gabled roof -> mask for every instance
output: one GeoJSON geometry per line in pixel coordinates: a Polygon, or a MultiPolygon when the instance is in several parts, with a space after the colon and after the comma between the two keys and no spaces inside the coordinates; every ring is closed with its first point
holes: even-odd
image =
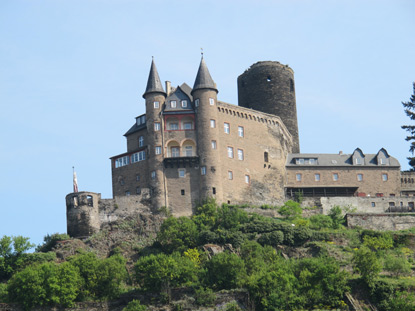
{"type": "Polygon", "coordinates": [[[150,71],[149,75],[146,89],[144,94],[143,95],[144,99],[147,94],[152,93],[163,93],[165,96],[166,94],[163,88],[157,69],[155,65],[154,60],[152,60],[150,71]]]}
{"type": "Polygon", "coordinates": [[[193,108],[190,97],[187,94],[183,89],[182,86],[179,86],[166,98],[163,113],[174,112],[172,111],[179,112],[189,112],[189,111],[193,112],[193,108]],[[186,107],[182,107],[181,102],[186,99],[187,105],[186,107]],[[174,108],[171,107],[171,103],[172,101],[176,101],[176,107],[174,108]]]}
{"type": "Polygon", "coordinates": [[[192,93],[196,90],[201,89],[210,89],[215,90],[217,93],[218,91],[214,82],[211,76],[204,60],[203,57],[202,57],[198,71],[194,84],[193,88],[192,93]]]}
{"type": "MultiPolygon", "coordinates": [[[[380,165],[377,160],[378,154],[368,154],[364,155],[365,159],[365,162],[359,165],[353,164],[353,155],[357,151],[363,154],[363,153],[358,147],[353,154],[322,154],[302,153],[294,153],[288,154],[287,158],[286,167],[298,167],[296,168],[305,167],[309,168],[314,167],[377,167],[385,167],[385,165],[380,165]],[[312,164],[296,164],[296,159],[318,159],[312,164]]],[[[396,158],[389,156],[389,163],[386,167],[400,167],[400,163],[396,158]]]]}

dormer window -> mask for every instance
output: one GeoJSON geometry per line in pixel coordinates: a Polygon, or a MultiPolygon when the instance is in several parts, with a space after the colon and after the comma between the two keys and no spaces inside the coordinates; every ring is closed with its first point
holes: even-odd
{"type": "Polygon", "coordinates": [[[171,104],[171,108],[176,108],[177,107],[177,103],[176,100],[173,100],[169,103],[171,104]]]}
{"type": "Polygon", "coordinates": [[[361,165],[362,163],[362,159],[360,158],[355,158],[355,164],[357,165],[361,165]]]}
{"type": "Polygon", "coordinates": [[[187,108],[187,100],[182,100],[181,103],[182,108],[187,108]]]}

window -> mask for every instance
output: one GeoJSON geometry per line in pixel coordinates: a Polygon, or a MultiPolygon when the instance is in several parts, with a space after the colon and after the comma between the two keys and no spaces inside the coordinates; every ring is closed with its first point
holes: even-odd
{"type": "Polygon", "coordinates": [[[125,194],[126,196],[130,196],[130,191],[126,191],[125,194]]]}
{"type": "Polygon", "coordinates": [[[215,128],[216,126],[215,120],[211,119],[210,122],[210,126],[211,128],[215,128]]]}
{"type": "Polygon", "coordinates": [[[181,103],[182,108],[187,108],[187,100],[182,100],[181,103]]]}
{"type": "Polygon", "coordinates": [[[242,149],[239,149],[237,150],[238,160],[244,160],[244,154],[242,149]]]}
{"type": "Polygon", "coordinates": [[[139,147],[143,147],[144,145],[144,138],[145,137],[141,136],[139,138],[139,147]]]}
{"type": "Polygon", "coordinates": [[[338,173],[333,173],[333,179],[334,181],[338,181],[339,177],[338,173]]]}
{"type": "Polygon", "coordinates": [[[185,130],[191,130],[192,128],[192,122],[184,122],[183,126],[185,130]]]}
{"type": "Polygon", "coordinates": [[[227,134],[231,133],[230,132],[230,124],[228,123],[224,123],[224,132],[227,134]]]}
{"type": "Polygon", "coordinates": [[[296,164],[299,165],[301,165],[305,163],[304,159],[302,158],[297,158],[296,160],[296,164]]]}
{"type": "Polygon", "coordinates": [[[355,158],[355,164],[360,165],[362,164],[362,159],[360,158],[355,158]]]}
{"type": "Polygon", "coordinates": [[[389,207],[395,207],[395,202],[389,202],[389,207]]]}
{"type": "Polygon", "coordinates": [[[136,181],[140,181],[140,175],[138,173],[136,176],[136,181]]]}
{"type": "Polygon", "coordinates": [[[159,102],[157,101],[155,102],[154,103],[154,108],[157,109],[159,108],[159,102]]]}
{"type": "Polygon", "coordinates": [[[385,165],[386,163],[386,159],[384,158],[380,158],[380,163],[381,165],[385,165]]]}
{"type": "Polygon", "coordinates": [[[320,174],[318,173],[316,174],[315,175],[315,181],[320,181],[320,174]]]}
{"type": "Polygon", "coordinates": [[[131,159],[133,160],[130,162],[134,163],[145,160],[146,158],[146,153],[145,151],[142,151],[132,154],[131,159]]]}
{"type": "Polygon", "coordinates": [[[264,162],[268,162],[269,161],[268,152],[264,152],[264,162]]]}
{"type": "Polygon", "coordinates": [[[206,175],[206,166],[202,166],[201,169],[201,175],[206,175]]]}
{"type": "Polygon", "coordinates": [[[181,189],[181,195],[185,195],[185,190],[183,189],[181,189]]]}
{"type": "Polygon", "coordinates": [[[302,174],[298,173],[296,175],[296,181],[301,181],[302,179],[302,174]]]}
{"type": "Polygon", "coordinates": [[[179,169],[178,174],[179,172],[179,177],[182,178],[186,177],[185,176],[185,169],[179,169]]]}
{"type": "Polygon", "coordinates": [[[173,100],[169,103],[171,104],[171,108],[176,108],[177,104],[178,103],[174,100],[173,100]]]}
{"type": "Polygon", "coordinates": [[[216,194],[216,188],[214,187],[212,187],[212,193],[215,194],[216,194]]]}
{"type": "Polygon", "coordinates": [[[215,103],[215,102],[213,98],[209,98],[209,101],[210,105],[214,105],[215,103]]]}
{"type": "Polygon", "coordinates": [[[382,181],[387,181],[388,179],[388,174],[382,174],[382,181]]]}
{"type": "Polygon", "coordinates": [[[145,115],[143,115],[141,116],[136,118],[136,123],[138,126],[142,124],[145,124],[146,120],[146,119],[145,115]]]}
{"type": "Polygon", "coordinates": [[[238,126],[238,136],[240,137],[244,137],[244,128],[242,126],[238,126]]]}
{"type": "Polygon", "coordinates": [[[155,153],[156,155],[160,155],[161,153],[161,149],[162,151],[161,146],[156,146],[155,149],[155,153]]]}
{"type": "Polygon", "coordinates": [[[151,178],[154,179],[156,178],[156,171],[151,171],[151,178]]]}
{"type": "Polygon", "coordinates": [[[186,157],[190,157],[193,156],[193,147],[191,146],[185,146],[185,155],[186,157]]]}
{"type": "Polygon", "coordinates": [[[232,171],[228,171],[228,178],[229,180],[233,180],[233,172],[232,171]]]}
{"type": "Polygon", "coordinates": [[[120,181],[119,181],[122,186],[126,184],[125,183],[124,179],[120,179],[120,181]]]}
{"type": "Polygon", "coordinates": [[[179,130],[179,128],[178,123],[169,123],[169,130],[179,130]]]}
{"type": "Polygon", "coordinates": [[[357,180],[359,181],[363,181],[363,174],[357,174],[357,180]]]}
{"type": "Polygon", "coordinates": [[[171,147],[171,157],[180,157],[180,148],[178,147],[171,147]]]}
{"type": "Polygon", "coordinates": [[[376,207],[376,203],[375,202],[371,202],[371,205],[372,207],[376,207]]]}
{"type": "Polygon", "coordinates": [[[141,187],[137,187],[136,190],[136,194],[139,195],[141,194],[141,187]]]}
{"type": "Polygon", "coordinates": [[[199,105],[199,99],[195,99],[195,107],[198,107],[199,105]]]}
{"type": "Polygon", "coordinates": [[[245,183],[250,184],[250,176],[249,175],[245,175],[245,183]]]}
{"type": "Polygon", "coordinates": [[[217,149],[217,145],[216,140],[212,140],[211,143],[212,149],[217,149]]]}
{"type": "Polygon", "coordinates": [[[234,147],[227,147],[227,151],[228,155],[229,158],[233,158],[234,157],[233,148],[234,147]]]}
{"type": "Polygon", "coordinates": [[[129,156],[126,156],[118,158],[115,160],[115,166],[116,168],[124,166],[129,164],[129,156]]]}
{"type": "Polygon", "coordinates": [[[160,122],[155,122],[154,125],[154,131],[160,131],[161,126],[160,122]]]}

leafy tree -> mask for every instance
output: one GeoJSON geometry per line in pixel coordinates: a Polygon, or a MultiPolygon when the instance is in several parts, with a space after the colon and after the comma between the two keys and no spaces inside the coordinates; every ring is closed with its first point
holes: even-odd
{"type": "Polygon", "coordinates": [[[160,230],[157,235],[157,239],[167,253],[172,253],[173,251],[177,251],[182,252],[190,248],[197,246],[198,234],[198,229],[195,223],[190,219],[186,217],[181,217],[177,218],[173,217],[170,217],[165,220],[161,226],[160,230]]]}
{"type": "Polygon", "coordinates": [[[185,256],[181,256],[177,253],[172,255],[168,255],[161,253],[161,254],[145,256],[140,258],[135,265],[135,277],[137,282],[143,289],[151,291],[167,291],[171,288],[184,285],[190,285],[196,280],[198,272],[198,267],[192,260],[185,256]]]}
{"type": "Polygon", "coordinates": [[[217,211],[217,216],[216,221],[215,228],[223,229],[231,231],[238,231],[242,224],[248,223],[249,218],[248,213],[241,209],[236,207],[229,206],[224,203],[217,211]]]}
{"type": "Polygon", "coordinates": [[[44,244],[37,246],[36,249],[37,252],[48,252],[52,250],[56,245],[58,241],[62,241],[71,239],[70,238],[69,235],[65,234],[64,234],[55,233],[51,235],[47,234],[44,238],[44,244]]]}
{"type": "Polygon", "coordinates": [[[146,306],[142,305],[141,304],[139,300],[135,300],[135,299],[131,301],[127,304],[127,306],[121,311],[146,311],[149,309],[146,306]]]}
{"type": "Polygon", "coordinates": [[[216,295],[211,288],[207,287],[206,288],[202,287],[200,287],[195,289],[195,298],[196,304],[197,304],[201,306],[212,306],[216,298],[216,295]]]}
{"type": "Polygon", "coordinates": [[[330,216],[321,214],[315,214],[317,215],[313,215],[309,218],[310,222],[310,228],[318,230],[325,228],[333,228],[333,220],[330,216]]]}
{"type": "MultiPolygon", "coordinates": [[[[404,125],[400,127],[405,130],[409,133],[407,137],[405,139],[406,141],[410,141],[410,146],[409,151],[411,152],[412,156],[407,158],[409,162],[411,169],[409,170],[414,171],[415,169],[415,159],[414,155],[415,149],[415,125],[404,125]]],[[[405,113],[412,121],[415,120],[415,81],[413,84],[413,93],[410,98],[408,102],[402,102],[402,104],[404,108],[405,113]]]]}
{"type": "Polygon", "coordinates": [[[333,206],[330,210],[328,215],[332,220],[332,225],[333,229],[337,229],[345,222],[344,217],[342,214],[342,209],[338,206],[333,206]]]}
{"type": "Polygon", "coordinates": [[[207,282],[213,287],[217,289],[230,289],[239,288],[243,285],[246,278],[246,272],[245,265],[243,261],[240,257],[235,254],[226,252],[222,252],[214,256],[211,260],[206,263],[207,273],[207,282]]]}
{"type": "Polygon", "coordinates": [[[380,262],[376,256],[376,254],[366,247],[363,247],[357,250],[356,250],[352,259],[353,263],[354,271],[358,272],[361,276],[368,286],[372,286],[375,279],[381,270],[382,266],[380,262]]]}
{"type": "Polygon", "coordinates": [[[8,284],[8,288],[9,300],[13,302],[17,302],[22,304],[27,311],[35,306],[56,305],[60,305],[68,307],[73,306],[74,302],[78,295],[81,280],[79,275],[79,271],[72,265],[67,262],[60,265],[53,263],[46,263],[39,265],[29,266],[12,276],[8,284]]]}
{"type": "Polygon", "coordinates": [[[374,236],[364,235],[363,240],[363,244],[373,250],[384,249],[388,249],[393,248],[393,239],[391,235],[389,234],[383,234],[379,236],[374,236]]]}
{"type": "Polygon", "coordinates": [[[284,216],[288,219],[289,218],[295,218],[301,216],[302,212],[302,207],[301,209],[300,203],[292,201],[293,200],[287,200],[289,201],[285,202],[283,206],[279,208],[278,212],[283,216],[284,216]]]}
{"type": "Polygon", "coordinates": [[[201,205],[196,207],[195,211],[195,215],[191,218],[198,226],[200,230],[211,229],[209,228],[213,227],[216,222],[217,214],[218,214],[216,201],[213,199],[206,199],[201,205]]]}
{"type": "Polygon", "coordinates": [[[404,275],[409,275],[411,272],[411,265],[403,255],[397,256],[395,256],[391,254],[390,254],[385,257],[384,264],[384,270],[391,272],[391,273],[397,277],[397,276],[404,275]]]}
{"type": "Polygon", "coordinates": [[[15,236],[11,237],[7,236],[3,236],[0,240],[0,280],[10,278],[13,273],[23,267],[24,262],[23,258],[26,252],[35,245],[29,242],[29,238],[20,236],[15,236]]]}

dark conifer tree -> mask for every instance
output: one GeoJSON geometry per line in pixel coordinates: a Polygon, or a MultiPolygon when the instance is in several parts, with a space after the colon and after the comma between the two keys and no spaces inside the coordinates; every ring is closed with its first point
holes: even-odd
{"type": "MultiPolygon", "coordinates": [[[[409,151],[411,152],[412,156],[407,158],[409,160],[409,164],[411,168],[410,171],[415,171],[415,155],[414,157],[415,149],[415,124],[413,125],[404,125],[400,127],[410,133],[409,134],[405,139],[407,140],[405,141],[410,141],[410,146],[409,151]]],[[[408,102],[402,102],[403,105],[405,110],[404,110],[406,114],[410,119],[411,120],[415,120],[415,81],[413,84],[413,93],[408,102]]]]}

